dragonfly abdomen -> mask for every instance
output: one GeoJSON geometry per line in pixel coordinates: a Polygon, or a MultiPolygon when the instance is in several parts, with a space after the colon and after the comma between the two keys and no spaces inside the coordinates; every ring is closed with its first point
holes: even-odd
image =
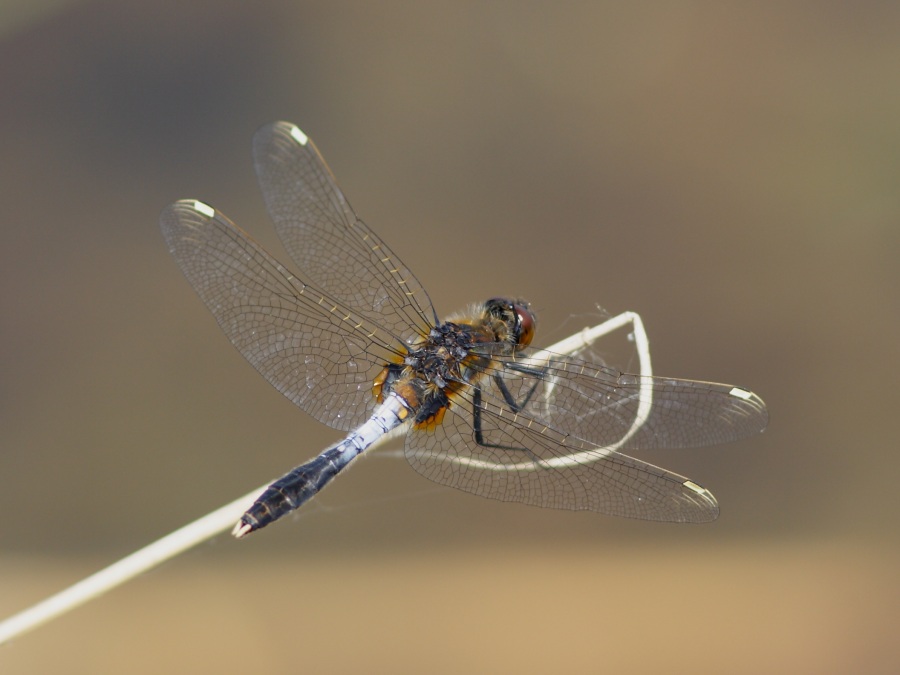
{"type": "Polygon", "coordinates": [[[244,514],[233,530],[234,536],[240,538],[271,523],[301,506],[314,496],[354,459],[377,440],[405,421],[409,416],[410,411],[404,401],[397,395],[389,395],[383,403],[378,406],[367,421],[343,440],[327,449],[308,462],[295,468],[271,484],[244,514]]]}

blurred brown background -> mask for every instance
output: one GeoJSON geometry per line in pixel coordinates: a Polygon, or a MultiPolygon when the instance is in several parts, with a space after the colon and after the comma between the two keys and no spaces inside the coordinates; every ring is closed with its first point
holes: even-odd
{"type": "Polygon", "coordinates": [[[366,458],[297,517],[240,543],[223,536],[0,650],[0,670],[11,673],[314,672],[412,673],[685,672],[885,673],[900,670],[895,641],[898,601],[898,345],[900,341],[900,5],[889,3],[506,3],[163,2],[5,3],[0,16],[0,618],[12,614],[310,457],[338,436],[291,406],[236,354],[171,260],[156,225],[159,210],[178,197],[198,197],[218,206],[284,260],[255,184],[249,145],[254,129],[277,118],[294,121],[314,138],[358,211],[418,274],[442,314],[497,293],[527,296],[540,312],[539,345],[552,342],[626,308],[643,314],[658,374],[731,382],[752,388],[768,402],[773,422],[763,436],[731,446],[641,455],[710,487],[722,504],[719,522],[703,527],[668,526],[495,503],[434,486],[396,458],[366,458]]]}

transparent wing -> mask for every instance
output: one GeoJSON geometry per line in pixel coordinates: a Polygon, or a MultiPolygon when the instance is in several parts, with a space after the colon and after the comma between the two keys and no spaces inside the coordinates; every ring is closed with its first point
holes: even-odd
{"type": "Polygon", "coordinates": [[[609,515],[670,522],[708,522],[718,517],[718,505],[710,492],[681,476],[619,453],[600,450],[574,437],[536,423],[528,417],[509,412],[508,408],[489,399],[481,402],[477,422],[472,413],[474,404],[470,392],[453,404],[442,422],[407,435],[405,451],[407,459],[416,471],[435,482],[492,499],[519,502],[542,507],[572,510],[588,510],[609,515]],[[479,431],[480,443],[476,441],[476,423],[479,431]]]}
{"type": "Polygon", "coordinates": [[[652,377],[623,373],[615,369],[526,347],[513,358],[495,358],[482,385],[485,399],[491,397],[511,410],[507,397],[524,408],[520,412],[540,424],[556,428],[596,446],[618,450],[696,447],[729,442],[754,435],[764,430],[768,422],[768,413],[764,401],[750,391],[730,385],[660,377],[652,377]],[[502,382],[502,389],[495,379],[496,374],[502,382]]]}
{"type": "Polygon", "coordinates": [[[338,430],[351,430],[367,419],[375,404],[371,383],[387,362],[397,359],[397,354],[405,351],[401,342],[387,329],[334,299],[299,281],[225,216],[199,201],[183,200],[169,206],[161,213],[160,224],[169,249],[179,266],[233,344],[262,375],[285,396],[316,419],[338,430]]]}
{"type": "Polygon", "coordinates": [[[478,387],[461,391],[440,423],[416,430],[407,437],[406,456],[412,467],[431,480],[486,497],[552,508],[594,511],[610,515],[673,522],[704,522],[716,519],[719,507],[710,492],[684,477],[619,453],[625,449],[694,447],[737,440],[763,431],[769,418],[764,402],[752,392],[729,385],[626,374],[608,367],[551,354],[543,350],[523,349],[514,358],[495,356],[478,387]]]}
{"type": "Polygon", "coordinates": [[[285,122],[277,122],[260,129],[255,135],[253,145],[256,170],[268,210],[285,248],[305,278],[326,293],[367,318],[374,319],[404,339],[424,334],[437,320],[428,295],[416,278],[399,260],[376,234],[357,217],[316,147],[295,125],[285,122]]]}

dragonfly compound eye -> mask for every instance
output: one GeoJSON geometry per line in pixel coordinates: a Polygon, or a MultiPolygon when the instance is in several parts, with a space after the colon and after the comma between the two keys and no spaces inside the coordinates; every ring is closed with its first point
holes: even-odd
{"type": "Polygon", "coordinates": [[[516,322],[517,344],[521,346],[526,346],[530,344],[534,336],[535,330],[535,315],[531,310],[527,303],[515,303],[513,307],[516,317],[516,322]]]}

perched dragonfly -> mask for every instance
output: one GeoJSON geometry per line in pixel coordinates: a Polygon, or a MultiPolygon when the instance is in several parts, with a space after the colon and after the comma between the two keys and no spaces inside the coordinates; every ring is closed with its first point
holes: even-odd
{"type": "Polygon", "coordinates": [[[312,417],[348,436],[274,482],[243,515],[232,533],[241,538],[303,505],[377,439],[400,428],[406,429],[405,456],[415,470],[435,482],[493,499],[657,521],[704,522],[716,519],[719,506],[710,492],[686,478],[622,454],[620,450],[689,447],[733,441],[763,431],[769,418],[763,400],[748,390],[727,385],[622,373],[606,366],[531,348],[536,316],[525,300],[494,298],[441,322],[423,286],[379,237],[356,215],[312,141],[293,124],[278,122],[259,130],[253,140],[255,167],[269,213],[299,275],[284,267],[220,212],[197,200],[180,200],[162,211],[161,227],[171,253],[233,344],[271,384],[312,417]]]}

